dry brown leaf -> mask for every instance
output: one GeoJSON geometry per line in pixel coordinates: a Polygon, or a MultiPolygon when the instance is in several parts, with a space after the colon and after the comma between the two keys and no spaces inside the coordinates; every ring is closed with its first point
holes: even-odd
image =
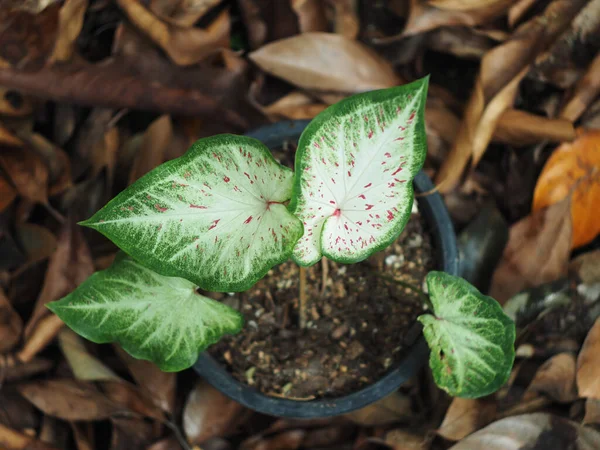
{"type": "Polygon", "coordinates": [[[58,28],[58,33],[52,54],[49,56],[48,63],[68,62],[72,57],[76,48],[76,41],[82,29],[85,13],[88,6],[88,0],[66,0],[59,13],[58,28]]]}
{"type": "Polygon", "coordinates": [[[598,49],[598,38],[600,34],[600,0],[588,0],[586,5],[582,7],[551,47],[537,57],[530,73],[529,77],[536,79],[545,83],[550,83],[564,89],[571,88],[577,80],[579,80],[598,49]],[[581,51],[586,48],[591,50],[581,51]]]}
{"type": "Polygon", "coordinates": [[[173,413],[175,405],[176,381],[176,374],[172,372],[163,372],[154,364],[148,361],[133,358],[119,346],[115,345],[116,352],[126,365],[137,384],[150,395],[154,403],[164,411],[168,413],[173,413]]]}
{"type": "Polygon", "coordinates": [[[510,417],[495,422],[476,432],[450,448],[450,450],[487,450],[560,449],[592,450],[600,448],[600,433],[588,427],[582,427],[578,423],[556,416],[544,413],[534,413],[510,417]]]}
{"type": "Polygon", "coordinates": [[[517,0],[510,8],[508,12],[508,22],[510,28],[514,28],[516,24],[518,24],[527,12],[538,0],[517,0]]]}
{"type": "Polygon", "coordinates": [[[560,111],[559,116],[574,122],[581,116],[597,97],[600,90],[600,52],[594,59],[588,68],[586,73],[577,84],[573,93],[570,98],[560,111]]]}
{"type": "Polygon", "coordinates": [[[50,260],[42,288],[34,310],[27,324],[24,337],[29,338],[40,319],[47,316],[49,312],[45,306],[48,302],[58,300],[71,292],[94,272],[94,266],[90,251],[79,227],[68,220],[59,234],[56,251],[50,260]]]}
{"type": "Polygon", "coordinates": [[[185,66],[195,64],[221,48],[229,47],[230,20],[229,13],[226,9],[205,29],[192,27],[182,28],[163,22],[142,5],[138,0],[116,0],[134,25],[135,25],[164,50],[167,54],[176,64],[185,66]]]}
{"type": "Polygon", "coordinates": [[[0,122],[0,145],[15,147],[21,147],[24,145],[23,141],[16,136],[13,132],[4,126],[0,122]]]}
{"type": "Polygon", "coordinates": [[[165,417],[162,411],[154,403],[151,398],[151,394],[149,395],[143,392],[136,386],[130,383],[114,379],[112,380],[105,380],[98,383],[106,397],[116,405],[121,405],[122,409],[135,412],[145,417],[153,418],[159,421],[164,421],[165,417]]]}
{"type": "Polygon", "coordinates": [[[494,298],[502,304],[517,293],[526,288],[540,285],[544,283],[556,280],[567,273],[571,244],[572,227],[570,211],[570,198],[566,199],[547,208],[535,212],[510,227],[509,240],[501,260],[493,276],[489,295],[494,298]]]}
{"type": "Polygon", "coordinates": [[[161,19],[174,25],[182,27],[191,27],[212,8],[222,2],[222,0],[150,0],[150,10],[161,19]]]}
{"type": "Polygon", "coordinates": [[[385,437],[385,443],[391,446],[395,450],[423,450],[426,445],[424,436],[417,435],[405,430],[397,429],[388,432],[385,437]]]}
{"type": "MultiPolygon", "coordinates": [[[[505,0],[427,0],[427,3],[438,8],[443,9],[449,10],[466,11],[486,7],[492,8],[501,3],[509,3],[505,0]]],[[[510,0],[511,3],[514,0],[510,0]]]]}
{"type": "Polygon", "coordinates": [[[113,380],[121,381],[121,379],[109,368],[98,359],[90,354],[87,350],[81,338],[71,330],[67,328],[63,328],[58,335],[58,340],[60,348],[76,379],[86,381],[113,380]]]}
{"type": "Polygon", "coordinates": [[[19,362],[24,363],[28,363],[54,339],[64,324],[58,316],[54,315],[50,315],[45,317],[38,321],[35,327],[28,337],[27,337],[22,349],[17,352],[16,357],[19,362]]]}
{"type": "Polygon", "coordinates": [[[20,149],[9,147],[0,149],[0,166],[16,188],[20,196],[33,203],[37,203],[46,204],[48,191],[48,169],[43,160],[34,152],[26,147],[20,149]]]}
{"type": "Polygon", "coordinates": [[[0,30],[0,46],[3,50],[0,57],[0,67],[16,67],[34,70],[40,69],[45,63],[53,48],[57,33],[58,16],[60,4],[54,3],[38,13],[33,14],[29,12],[12,8],[3,2],[0,6],[0,17],[2,17],[2,26],[0,30]]]}
{"type": "Polygon", "coordinates": [[[181,449],[179,443],[175,437],[171,436],[172,437],[165,438],[158,441],[149,446],[146,450],[177,450],[181,449]]]}
{"type": "Polygon", "coordinates": [[[600,400],[588,398],[585,404],[585,415],[582,423],[585,425],[587,424],[591,424],[600,425],[600,400]]]}
{"type": "Polygon", "coordinates": [[[562,200],[567,196],[571,195],[571,206],[570,213],[573,225],[572,248],[580,247],[592,241],[600,232],[600,222],[597,215],[596,206],[600,201],[600,147],[600,129],[587,132],[583,131],[573,143],[565,143],[557,148],[552,154],[546,163],[538,179],[534,193],[532,210],[537,211],[562,200]]]}
{"type": "Polygon", "coordinates": [[[57,450],[57,448],[50,445],[50,444],[37,440],[33,437],[10,428],[4,425],[0,424],[0,448],[8,450],[57,450]]]}
{"type": "Polygon", "coordinates": [[[357,0],[328,0],[328,4],[333,4],[334,12],[334,32],[344,36],[349,39],[357,39],[360,31],[360,20],[357,13],[357,0]]]}
{"type": "Polygon", "coordinates": [[[199,380],[187,398],[183,413],[183,428],[189,441],[194,444],[200,444],[211,437],[220,436],[227,432],[231,433],[241,414],[244,410],[243,406],[225,396],[203,380],[199,380]]]}
{"type": "Polygon", "coordinates": [[[525,111],[509,109],[502,113],[498,122],[492,139],[497,142],[502,142],[517,146],[525,146],[535,144],[547,140],[554,142],[558,142],[571,141],[575,139],[576,133],[572,121],[562,118],[553,119],[529,113],[525,111]]]}
{"type": "Polygon", "coordinates": [[[578,398],[575,381],[576,369],[576,358],[570,353],[560,353],[547,360],[537,371],[532,381],[524,398],[526,400],[538,393],[546,394],[556,401],[562,403],[572,402],[578,398]]]}
{"type": "Polygon", "coordinates": [[[48,179],[49,187],[48,195],[52,196],[63,192],[72,185],[72,181],[70,159],[66,152],[62,149],[58,147],[39,133],[35,133],[26,135],[19,135],[25,141],[32,150],[36,152],[43,161],[48,169],[48,179]]]}
{"type": "Polygon", "coordinates": [[[9,181],[5,179],[1,173],[0,176],[0,213],[3,211],[13,202],[17,195],[17,191],[9,181]]]}
{"type": "Polygon", "coordinates": [[[590,284],[600,283],[600,250],[587,252],[578,256],[571,261],[569,265],[569,272],[575,274],[579,280],[585,284],[592,285],[590,284]]]}
{"type": "Polygon", "coordinates": [[[437,431],[437,433],[446,439],[456,441],[460,440],[490,423],[494,418],[497,406],[495,399],[484,398],[482,399],[472,399],[454,398],[447,411],[442,423],[437,431]]]}
{"type": "Polygon", "coordinates": [[[24,251],[27,257],[27,261],[24,266],[19,267],[19,272],[40,261],[47,259],[53,254],[57,246],[57,240],[55,235],[46,228],[36,224],[30,223],[17,224],[16,231],[16,237],[21,247],[24,251]]]}
{"type": "Polygon", "coordinates": [[[115,413],[127,411],[121,406],[113,403],[90,383],[69,379],[58,379],[54,380],[43,380],[20,384],[17,388],[22,395],[44,413],[50,416],[65,420],[82,421],[105,420],[115,413]]]}
{"type": "Polygon", "coordinates": [[[578,356],[577,363],[577,388],[581,397],[590,398],[600,400],[600,318],[595,321],[584,342],[581,350],[578,356]]]}
{"type": "Polygon", "coordinates": [[[241,443],[240,450],[296,450],[300,448],[306,434],[306,430],[288,430],[268,438],[261,437],[257,438],[252,437],[241,443]]]}
{"type": "Polygon", "coordinates": [[[505,13],[513,0],[487,0],[483,2],[474,1],[469,3],[490,3],[486,6],[464,9],[442,9],[433,5],[433,2],[426,0],[411,0],[410,14],[407,23],[403,32],[400,36],[393,37],[386,40],[392,40],[422,33],[444,26],[463,26],[472,27],[489,22],[505,13]]]}
{"type": "Polygon", "coordinates": [[[263,112],[269,116],[273,121],[283,118],[295,120],[306,119],[312,119],[319,113],[325,109],[328,105],[319,102],[315,102],[313,98],[302,92],[298,91],[293,91],[275,102],[267,106],[262,108],[263,112]]]}
{"type": "Polygon", "coordinates": [[[72,422],[70,423],[73,434],[73,438],[77,447],[77,450],[94,450],[93,431],[92,424],[88,423],[80,422],[72,422]]]}
{"type": "Polygon", "coordinates": [[[0,288],[0,354],[5,353],[10,350],[20,341],[23,325],[21,317],[14,310],[9,300],[0,288]]]}
{"type": "Polygon", "coordinates": [[[388,396],[366,407],[344,415],[344,417],[361,426],[381,426],[402,420],[413,415],[410,398],[398,392],[394,392],[388,396]]]}
{"type": "Polygon", "coordinates": [[[300,35],[285,39],[266,45],[249,55],[250,59],[265,71],[281,78],[299,87],[321,91],[348,92],[354,93],[395,86],[401,83],[389,63],[362,44],[339,35],[326,33],[305,33],[300,35]]]}
{"type": "Polygon", "coordinates": [[[312,32],[327,31],[328,27],[324,6],[321,0],[289,0],[292,8],[298,17],[300,31],[304,33],[307,32],[312,32]]]}
{"type": "Polygon", "coordinates": [[[520,81],[524,77],[537,54],[552,44],[582,7],[586,0],[554,0],[541,15],[535,17],[518,28],[509,40],[489,51],[483,58],[479,75],[464,114],[458,136],[448,157],[438,172],[435,180],[439,190],[445,193],[456,187],[470,158],[473,158],[473,167],[480,160],[488,146],[500,117],[505,110],[512,106],[520,81]]]}
{"type": "Polygon", "coordinates": [[[173,126],[170,118],[167,114],[158,118],[147,128],[136,156],[130,173],[129,180],[130,184],[165,161],[165,153],[173,138],[173,126]]]}

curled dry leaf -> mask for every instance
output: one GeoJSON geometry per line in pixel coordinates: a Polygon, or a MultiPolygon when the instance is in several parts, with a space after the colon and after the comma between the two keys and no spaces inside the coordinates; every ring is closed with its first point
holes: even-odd
{"type": "Polygon", "coordinates": [[[4,425],[0,424],[0,448],[15,450],[56,450],[58,449],[45,442],[40,441],[28,435],[8,427],[4,425]]]}
{"type": "Polygon", "coordinates": [[[600,400],[588,398],[585,404],[585,415],[583,421],[583,425],[589,424],[593,424],[597,425],[600,424],[600,400]]]}
{"type": "Polygon", "coordinates": [[[127,353],[119,346],[115,344],[115,349],[118,355],[126,365],[137,384],[149,394],[155,404],[167,413],[173,413],[175,405],[176,379],[176,374],[172,372],[163,372],[153,363],[139,359],[134,358],[127,353]]]}
{"type": "Polygon", "coordinates": [[[289,0],[292,8],[298,17],[300,30],[302,32],[312,32],[327,31],[328,25],[325,13],[324,5],[321,0],[289,0]]]}
{"type": "Polygon", "coordinates": [[[509,40],[489,51],[482,60],[480,72],[465,111],[459,132],[452,149],[438,173],[435,181],[441,192],[449,192],[457,185],[470,158],[473,157],[473,165],[477,164],[483,155],[492,137],[497,124],[503,112],[512,106],[520,81],[527,73],[530,65],[538,54],[553,43],[585,3],[585,0],[554,0],[545,10],[543,14],[538,15],[517,29],[509,40]]]}
{"type": "Polygon", "coordinates": [[[559,278],[567,273],[571,244],[572,224],[569,212],[570,206],[570,198],[564,200],[549,207],[535,212],[515,224],[510,228],[509,239],[501,260],[493,276],[490,291],[490,295],[502,304],[514,295],[526,288],[536,286],[559,278]]]}
{"type": "Polygon", "coordinates": [[[580,396],[593,399],[600,400],[600,318],[595,321],[585,340],[577,360],[577,374],[576,378],[578,391],[580,396]]]}
{"type": "Polygon", "coordinates": [[[13,132],[4,126],[0,122],[0,145],[14,147],[21,147],[24,145],[23,141],[16,136],[13,132]]]}
{"type": "Polygon", "coordinates": [[[166,114],[156,119],[146,130],[143,136],[142,141],[137,153],[130,173],[129,180],[130,184],[165,161],[165,153],[172,141],[173,137],[173,126],[170,117],[166,114]]]}
{"type": "Polygon", "coordinates": [[[159,421],[165,421],[164,413],[153,402],[150,395],[148,395],[133,384],[124,381],[120,379],[102,380],[99,384],[106,397],[116,405],[121,405],[122,409],[134,412],[146,417],[155,419],[159,421]]]}
{"type": "Polygon", "coordinates": [[[460,440],[491,422],[495,416],[497,407],[496,402],[493,398],[469,399],[457,398],[453,399],[447,411],[443,421],[437,433],[446,439],[456,441],[460,440]]]}
{"type": "Polygon", "coordinates": [[[59,332],[58,339],[59,345],[76,379],[87,381],[110,380],[121,380],[115,373],[98,359],[90,354],[87,350],[81,338],[68,328],[64,328],[59,332]]]}
{"type": "Polygon", "coordinates": [[[183,428],[189,441],[194,444],[200,444],[208,439],[212,437],[219,436],[227,432],[232,432],[235,425],[241,414],[244,409],[241,405],[225,396],[207,383],[201,380],[195,386],[188,396],[184,409],[183,416],[183,428]]]}
{"type": "Polygon", "coordinates": [[[517,146],[525,146],[535,144],[547,140],[554,142],[560,142],[571,141],[575,139],[576,133],[571,120],[561,118],[553,119],[529,113],[525,111],[512,109],[508,109],[501,115],[496,129],[493,136],[493,140],[497,142],[502,142],[517,146]]]}
{"type": "Polygon", "coordinates": [[[68,221],[59,234],[56,250],[50,260],[42,288],[34,310],[27,324],[24,337],[29,338],[40,320],[50,314],[44,306],[49,302],[56,300],[68,294],[89,277],[95,271],[90,251],[79,227],[68,221]]]}
{"type": "Polygon", "coordinates": [[[517,0],[510,8],[508,12],[508,22],[510,28],[514,28],[516,24],[520,22],[523,17],[529,10],[538,0],[517,0]]]}
{"type": "Polygon", "coordinates": [[[290,430],[279,433],[271,437],[267,438],[260,436],[258,438],[252,437],[244,441],[240,446],[240,450],[296,450],[300,448],[306,434],[306,430],[298,429],[296,430],[290,430]]]}
{"type": "Polygon", "coordinates": [[[96,389],[91,383],[69,379],[58,379],[54,380],[46,380],[24,383],[18,386],[19,392],[28,400],[44,413],[50,416],[65,420],[82,420],[89,421],[106,419],[116,413],[124,411],[123,407],[112,402],[103,394],[96,389]]]}
{"type": "Polygon", "coordinates": [[[573,259],[571,261],[569,265],[569,272],[575,274],[578,280],[585,284],[590,285],[597,283],[600,283],[600,250],[594,250],[580,255],[573,259]]]}
{"type": "Polygon", "coordinates": [[[466,11],[479,8],[488,7],[490,8],[495,6],[500,3],[512,3],[513,0],[508,1],[506,0],[427,0],[427,3],[438,8],[447,10],[451,10],[466,11]]]}
{"type": "Polygon", "coordinates": [[[53,51],[48,60],[49,63],[65,62],[71,60],[76,48],[76,41],[81,31],[84,20],[84,16],[88,6],[88,0],[66,0],[59,12],[57,36],[53,51]]]}
{"type": "Polygon", "coordinates": [[[21,318],[14,310],[9,300],[0,288],[0,355],[10,350],[19,342],[23,325],[21,318]]]}
{"type": "Polygon", "coordinates": [[[0,166],[16,188],[20,196],[33,203],[37,203],[46,204],[48,191],[48,169],[42,158],[29,148],[25,147],[19,149],[12,147],[7,147],[0,150],[0,166]]]}
{"type": "Polygon", "coordinates": [[[250,54],[250,59],[262,69],[299,87],[316,90],[354,93],[395,86],[402,83],[388,62],[377,55],[364,45],[340,35],[325,33],[306,33],[285,39],[269,44],[250,54]]]}
{"type": "Polygon", "coordinates": [[[588,427],[581,427],[578,423],[556,416],[544,413],[534,413],[510,417],[497,421],[480,430],[453,446],[449,450],[507,450],[540,449],[559,449],[592,450],[600,447],[600,432],[588,427]]]}
{"type": "Polygon", "coordinates": [[[570,98],[560,111],[559,116],[568,120],[576,121],[586,110],[596,98],[600,90],[600,52],[591,63],[582,79],[578,82],[573,93],[570,98]]]}
{"type": "Polygon", "coordinates": [[[561,201],[568,195],[572,195],[570,213],[573,225],[572,248],[582,246],[593,240],[600,231],[600,222],[596,213],[596,205],[600,204],[600,139],[600,130],[591,130],[582,134],[572,143],[565,143],[556,149],[546,163],[535,186],[532,211],[537,211],[561,201]]]}
{"type": "Polygon", "coordinates": [[[360,21],[357,12],[357,0],[329,0],[329,4],[333,3],[334,11],[334,30],[336,34],[340,34],[350,39],[356,39],[360,31],[360,21]]]}
{"type": "MultiPolygon", "coordinates": [[[[578,397],[575,383],[576,365],[576,358],[570,353],[560,353],[547,360],[537,371],[531,383],[528,388],[528,393],[541,393],[546,394],[557,402],[566,403],[576,400],[578,397]]],[[[526,394],[525,399],[530,396],[526,394]]]]}
{"type": "Polygon", "coordinates": [[[229,43],[230,21],[229,12],[225,10],[205,29],[192,27],[188,28],[182,28],[163,22],[143,6],[139,0],[118,0],[118,3],[133,23],[165,51],[172,61],[179,65],[192,65],[202,60],[220,48],[226,48],[229,43]]]}
{"type": "Polygon", "coordinates": [[[262,108],[263,112],[269,116],[273,121],[277,120],[281,117],[294,120],[309,119],[313,118],[327,107],[326,104],[316,101],[311,97],[300,91],[294,91],[289,94],[281,98],[275,102],[267,106],[262,108]]]}
{"type": "Polygon", "coordinates": [[[423,450],[426,446],[426,440],[423,436],[414,434],[411,432],[399,429],[395,429],[388,432],[385,437],[385,443],[391,446],[393,450],[423,450]]]}
{"type": "Polygon", "coordinates": [[[435,4],[436,0],[433,1],[425,0],[411,0],[411,4],[409,17],[403,33],[399,36],[393,37],[390,40],[422,33],[446,26],[463,26],[472,27],[489,22],[505,13],[513,0],[485,0],[480,2],[476,0],[465,2],[461,2],[446,0],[437,0],[440,5],[435,4]],[[459,3],[464,3],[462,8],[450,7],[442,9],[444,3],[448,6],[455,6],[459,3]]]}
{"type": "Polygon", "coordinates": [[[150,10],[162,20],[169,23],[182,27],[191,27],[211,9],[223,1],[221,0],[150,0],[150,10]]]}
{"type": "Polygon", "coordinates": [[[44,227],[31,223],[17,224],[16,231],[16,237],[21,247],[24,251],[27,257],[27,261],[24,266],[19,267],[19,273],[32,265],[48,258],[54,253],[57,245],[57,240],[54,234],[44,227]]]}

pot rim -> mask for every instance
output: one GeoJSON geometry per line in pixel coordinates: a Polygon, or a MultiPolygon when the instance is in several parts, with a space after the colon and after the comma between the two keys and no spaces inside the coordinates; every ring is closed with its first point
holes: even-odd
{"type": "MultiPolygon", "coordinates": [[[[320,399],[305,401],[271,397],[237,380],[207,352],[202,353],[194,366],[194,370],[211,385],[225,395],[254,411],[274,416],[293,418],[320,418],[344,414],[365,407],[390,394],[411,377],[424,365],[428,358],[428,348],[424,338],[420,336],[405,352],[402,361],[379,380],[355,392],[341,397],[320,399]]],[[[441,197],[437,191],[431,194],[418,198],[419,210],[428,224],[436,252],[437,265],[442,270],[453,275],[459,275],[459,260],[456,237],[450,217],[441,197]]],[[[261,127],[245,134],[261,141],[269,148],[277,147],[285,140],[297,140],[310,120],[287,120],[261,127]]],[[[433,190],[434,186],[425,173],[420,171],[414,179],[415,192],[421,193],[433,190]]]]}

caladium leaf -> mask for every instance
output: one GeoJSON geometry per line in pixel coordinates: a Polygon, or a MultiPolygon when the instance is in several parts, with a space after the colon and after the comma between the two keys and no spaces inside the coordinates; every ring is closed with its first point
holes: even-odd
{"type": "Polygon", "coordinates": [[[491,394],[497,390],[508,380],[514,360],[515,324],[503,311],[499,303],[492,298],[482,294],[464,279],[441,272],[432,271],[427,276],[427,284],[434,315],[427,314],[421,315],[418,319],[424,326],[423,333],[431,349],[430,364],[436,384],[453,396],[468,398],[475,398],[491,394]]]}
{"type": "Polygon", "coordinates": [[[152,361],[165,371],[178,371],[192,366],[198,358],[198,354],[226,334],[236,334],[243,325],[243,318],[239,312],[221,303],[198,294],[194,284],[182,278],[162,276],[138,263],[121,253],[111,267],[92,275],[71,294],[59,301],[47,304],[48,308],[58,315],[69,327],[82,336],[96,343],[118,342],[133,357],[152,361]]]}
{"type": "Polygon", "coordinates": [[[290,210],[301,219],[304,225],[304,234],[294,249],[293,257],[300,265],[313,265],[324,255],[333,260],[344,263],[354,263],[365,259],[373,253],[386,247],[400,234],[409,218],[413,201],[412,180],[424,163],[426,151],[426,138],[424,124],[424,110],[428,79],[424,78],[408,85],[356,95],[335,104],[318,115],[309,125],[300,138],[295,165],[296,177],[290,210]]]}
{"type": "Polygon", "coordinates": [[[210,291],[241,291],[249,288],[272,267],[288,259],[296,242],[302,234],[302,223],[289,212],[283,203],[290,199],[293,183],[293,172],[277,163],[264,145],[253,138],[230,135],[219,135],[197,141],[184,156],[159,166],[119,194],[90,219],[82,224],[100,231],[131,256],[162,275],[183,277],[210,291]]]}

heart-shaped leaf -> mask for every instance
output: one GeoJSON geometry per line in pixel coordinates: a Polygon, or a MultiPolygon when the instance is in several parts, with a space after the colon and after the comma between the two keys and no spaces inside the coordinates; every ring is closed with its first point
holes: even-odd
{"type": "Polygon", "coordinates": [[[178,371],[189,367],[195,363],[199,353],[225,335],[237,333],[243,325],[243,318],[237,311],[221,303],[198,294],[194,284],[182,278],[162,276],[136,262],[125,254],[120,254],[110,268],[94,274],[68,296],[59,301],[46,305],[78,334],[96,343],[118,342],[133,357],[152,361],[165,371],[178,371]]]}
{"type": "Polygon", "coordinates": [[[515,324],[503,311],[499,303],[492,298],[482,294],[465,280],[442,272],[431,271],[427,276],[427,284],[434,315],[426,314],[419,316],[418,320],[424,325],[423,333],[431,349],[430,364],[436,384],[453,396],[468,398],[475,398],[491,394],[500,388],[508,380],[514,360],[515,324]]]}
{"type": "Polygon", "coordinates": [[[288,259],[296,242],[302,234],[302,223],[288,211],[283,203],[290,199],[293,182],[293,172],[277,163],[267,148],[256,139],[231,135],[219,135],[197,141],[184,156],[159,166],[119,194],[84,224],[101,232],[127,253],[162,275],[183,277],[209,291],[245,291],[266,274],[271,267],[288,259]]]}
{"type": "Polygon", "coordinates": [[[423,165],[426,152],[426,139],[424,125],[424,110],[428,79],[424,78],[408,85],[356,95],[331,106],[316,117],[302,134],[296,156],[296,177],[290,210],[302,220],[306,231],[294,249],[293,257],[299,265],[312,265],[324,255],[335,261],[346,263],[357,262],[386,247],[400,234],[409,218],[413,201],[412,180],[423,165]]]}

